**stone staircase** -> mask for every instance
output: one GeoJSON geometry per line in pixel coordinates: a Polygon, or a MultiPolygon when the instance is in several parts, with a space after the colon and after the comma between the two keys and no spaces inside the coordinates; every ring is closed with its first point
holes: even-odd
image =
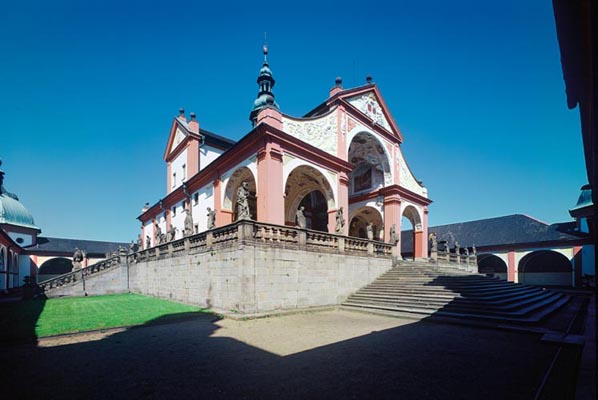
{"type": "Polygon", "coordinates": [[[426,263],[402,262],[385,273],[372,283],[353,294],[341,305],[345,308],[414,317],[455,318],[496,323],[537,323],[567,303],[569,298],[566,294],[555,292],[539,287],[512,283],[504,280],[475,273],[470,273],[453,268],[426,263]]]}

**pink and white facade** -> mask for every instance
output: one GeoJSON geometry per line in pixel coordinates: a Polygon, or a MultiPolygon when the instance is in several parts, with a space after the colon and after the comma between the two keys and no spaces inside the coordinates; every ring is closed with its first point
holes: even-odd
{"type": "Polygon", "coordinates": [[[416,258],[427,258],[428,197],[426,188],[415,178],[407,164],[401,147],[403,137],[376,84],[369,79],[366,85],[350,89],[342,89],[340,78],[330,92],[329,98],[303,117],[294,117],[280,112],[271,92],[274,82],[266,60],[257,80],[261,90],[251,115],[254,128],[236,143],[201,129],[193,114],[188,122],[182,111],[173,121],[164,158],[167,164],[167,195],[152,207],[146,207],[140,217],[144,247],[146,235],[150,238],[152,246],[156,244],[156,225],[166,234],[173,226],[177,228],[176,238],[183,237],[185,209],[191,210],[195,233],[207,230],[207,207],[216,211],[216,228],[236,221],[236,195],[242,182],[247,182],[251,196],[249,203],[252,219],[271,224],[296,226],[295,216],[298,208],[304,206],[308,229],[336,233],[336,211],[342,207],[345,223],[339,234],[366,237],[366,226],[373,223],[375,240],[389,241],[391,226],[400,235],[402,216],[411,221],[414,233],[414,253],[416,258]]]}

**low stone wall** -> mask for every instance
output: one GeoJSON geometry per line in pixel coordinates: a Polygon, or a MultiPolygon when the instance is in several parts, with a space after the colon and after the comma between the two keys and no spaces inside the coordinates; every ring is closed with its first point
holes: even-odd
{"type": "Polygon", "coordinates": [[[353,292],[368,284],[393,266],[391,259],[345,254],[336,254],[317,252],[301,249],[252,243],[156,260],[138,262],[129,266],[130,291],[194,304],[224,312],[253,313],[339,304],[353,292]]]}
{"type": "Polygon", "coordinates": [[[83,280],[80,272],[75,276],[75,280],[67,285],[54,288],[46,291],[46,296],[50,298],[56,297],[71,296],[100,295],[128,292],[127,271],[127,264],[122,264],[110,269],[104,270],[94,274],[85,277],[85,289],[84,287],[83,280]]]}
{"type": "Polygon", "coordinates": [[[84,292],[81,271],[70,273],[39,284],[49,297],[103,294],[129,291],[193,304],[223,312],[234,312],[246,314],[340,304],[352,293],[371,282],[392,267],[393,259],[397,260],[396,247],[386,243],[296,228],[246,221],[240,221],[223,227],[160,245],[130,255],[125,252],[84,269],[86,286],[84,292]]]}

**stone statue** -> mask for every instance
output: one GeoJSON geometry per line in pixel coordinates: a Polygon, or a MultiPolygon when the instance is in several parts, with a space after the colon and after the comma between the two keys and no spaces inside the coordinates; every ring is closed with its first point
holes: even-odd
{"type": "Polygon", "coordinates": [[[473,256],[477,256],[477,250],[475,244],[473,244],[472,248],[472,252],[473,256]]]}
{"type": "Polygon", "coordinates": [[[133,254],[135,251],[135,245],[133,240],[131,240],[131,242],[129,246],[129,254],[133,254]]]}
{"type": "Polygon", "coordinates": [[[296,212],[296,221],[297,225],[295,225],[299,228],[304,229],[306,228],[306,219],[303,211],[304,211],[305,206],[301,206],[296,212]]]}
{"type": "Polygon", "coordinates": [[[143,240],[141,234],[138,234],[137,243],[137,251],[141,251],[143,248],[143,240]]]}
{"type": "Polygon", "coordinates": [[[162,240],[163,235],[160,227],[156,222],[155,227],[155,242],[158,244],[162,244],[162,240]]]}
{"type": "Polygon", "coordinates": [[[395,224],[392,224],[389,235],[389,243],[393,245],[395,245],[399,242],[399,238],[396,232],[396,228],[395,224]]]}
{"type": "Polygon", "coordinates": [[[450,247],[449,242],[447,239],[445,242],[445,247],[444,251],[447,253],[450,253],[450,247]]]}
{"type": "Polygon", "coordinates": [[[80,249],[76,248],[73,254],[72,267],[72,271],[75,271],[81,269],[81,264],[84,258],[83,252],[80,249]]]}
{"type": "Polygon", "coordinates": [[[466,247],[464,250],[466,258],[467,257],[469,257],[470,253],[469,254],[469,249],[466,247]]]}
{"type": "Polygon", "coordinates": [[[437,252],[438,250],[437,236],[435,232],[431,232],[429,235],[429,239],[431,243],[431,251],[433,252],[437,252]]]}
{"type": "Polygon", "coordinates": [[[151,239],[149,235],[146,235],[146,244],[145,248],[148,249],[151,247],[151,239]]]}
{"type": "Polygon", "coordinates": [[[174,241],[176,237],[176,233],[177,229],[174,225],[171,225],[168,236],[168,241],[174,241]]]}
{"type": "Polygon", "coordinates": [[[373,240],[374,238],[373,223],[371,222],[370,221],[367,225],[366,230],[367,228],[367,237],[369,240],[373,240]]]}
{"type": "Polygon", "coordinates": [[[343,233],[343,229],[345,224],[343,207],[341,206],[336,212],[336,222],[335,231],[338,235],[338,233],[343,233]]]}
{"type": "Polygon", "coordinates": [[[184,235],[185,237],[190,236],[193,234],[193,220],[190,209],[185,209],[186,213],[186,215],[184,221],[184,235]]]}
{"type": "Polygon", "coordinates": [[[250,219],[252,218],[249,208],[249,196],[250,194],[248,188],[248,181],[243,181],[237,192],[237,197],[236,201],[237,207],[237,220],[250,219]]]}
{"type": "Polygon", "coordinates": [[[207,207],[207,212],[208,210],[207,217],[207,229],[210,230],[214,228],[215,228],[215,226],[216,212],[209,207],[207,207]]]}
{"type": "Polygon", "coordinates": [[[460,246],[458,242],[459,241],[455,241],[455,253],[458,255],[460,255],[460,246]]]}

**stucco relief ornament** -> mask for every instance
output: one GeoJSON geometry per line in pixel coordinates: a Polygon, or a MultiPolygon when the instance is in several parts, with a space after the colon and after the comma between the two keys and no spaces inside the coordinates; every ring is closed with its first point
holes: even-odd
{"type": "Polygon", "coordinates": [[[285,131],[301,140],[332,154],[336,154],[336,113],[331,113],[329,116],[315,120],[308,120],[296,121],[288,119],[285,119],[284,126],[285,131]]]}

